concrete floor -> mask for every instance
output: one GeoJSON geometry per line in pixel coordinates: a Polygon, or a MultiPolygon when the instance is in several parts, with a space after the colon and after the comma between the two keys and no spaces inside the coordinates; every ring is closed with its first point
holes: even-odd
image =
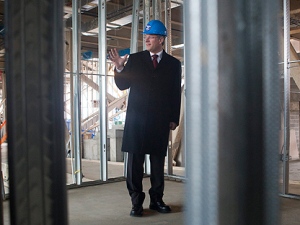
{"type": "MultiPolygon", "coordinates": [[[[69,212],[69,219],[70,225],[97,225],[127,225],[156,224],[161,225],[166,224],[179,225],[183,224],[183,210],[184,182],[166,180],[164,201],[172,207],[172,213],[168,214],[161,214],[155,211],[150,210],[149,207],[150,200],[147,194],[143,205],[144,209],[144,214],[142,218],[134,218],[129,215],[131,208],[131,203],[129,195],[127,191],[125,181],[115,182],[113,183],[68,190],[69,212]],[[84,206],[88,204],[88,208],[84,206]],[[85,210],[87,208],[90,210],[85,210]]],[[[99,170],[100,166],[98,161],[83,160],[82,169],[85,181],[95,180],[99,179],[99,170]]],[[[123,163],[113,162],[108,162],[108,178],[120,177],[123,176],[124,168],[123,163]]],[[[150,187],[150,181],[149,177],[145,177],[143,183],[143,187],[146,194],[150,187]]],[[[174,174],[180,176],[184,176],[184,168],[176,167],[174,169],[174,174]]],[[[67,172],[71,173],[70,166],[71,164],[69,159],[67,159],[67,172]]]]}
{"type": "MultiPolygon", "coordinates": [[[[149,197],[147,196],[144,203],[144,214],[142,218],[134,218],[129,215],[131,207],[130,198],[126,189],[126,185],[125,181],[111,183],[78,188],[70,189],[68,191],[68,199],[69,225],[130,225],[153,224],[162,225],[166,224],[179,225],[184,224],[183,219],[183,207],[184,185],[182,182],[166,180],[165,194],[164,199],[172,208],[172,213],[168,214],[161,214],[155,211],[149,209],[149,197]]],[[[4,224],[9,225],[9,200],[5,200],[3,203],[4,213],[4,224]]],[[[148,177],[144,179],[144,189],[146,193],[150,187],[150,182],[148,177]]]]}
{"type": "MultiPolygon", "coordinates": [[[[134,218],[129,216],[131,205],[130,199],[126,189],[126,185],[125,182],[120,182],[89,187],[78,189],[73,189],[68,191],[69,199],[69,220],[71,225],[81,225],[85,224],[94,225],[127,225],[155,224],[159,225],[166,224],[179,225],[183,224],[183,183],[172,181],[166,181],[166,189],[164,199],[172,208],[172,213],[168,214],[161,214],[155,211],[149,209],[149,197],[147,196],[144,203],[144,214],[142,218],[134,218]]],[[[144,189],[147,191],[150,187],[149,178],[144,178],[144,189]]]]}
{"type": "MultiPolygon", "coordinates": [[[[154,224],[161,225],[184,225],[184,183],[179,181],[175,181],[171,179],[166,179],[165,192],[164,201],[172,207],[172,213],[168,214],[161,214],[155,211],[149,210],[149,196],[147,195],[144,204],[144,216],[140,218],[134,218],[129,216],[131,204],[124,179],[114,179],[118,182],[113,182],[104,184],[87,186],[73,189],[73,185],[68,185],[68,209],[69,225],[76,225],[142,225],[154,224]]],[[[285,225],[300,225],[300,200],[278,197],[280,204],[280,224],[285,225]]],[[[84,176],[83,184],[92,184],[90,181],[99,179],[99,162],[87,160],[83,160],[82,168],[84,176]]],[[[300,161],[290,162],[290,179],[289,192],[295,194],[300,195],[300,161]]],[[[109,162],[108,168],[108,177],[110,178],[123,176],[123,163],[113,163],[109,162]]],[[[5,200],[3,204],[4,225],[9,225],[9,200],[5,200]]],[[[67,178],[69,184],[72,183],[71,168],[70,159],[67,159],[67,178]]],[[[184,175],[184,168],[174,167],[174,173],[180,176],[184,175]]],[[[144,189],[146,193],[150,187],[149,176],[144,179],[144,189]]]]}
{"type": "MultiPolygon", "coordinates": [[[[134,218],[129,216],[131,206],[129,197],[126,189],[126,185],[124,181],[98,185],[72,189],[68,189],[68,199],[69,225],[125,225],[169,225],[184,225],[184,183],[176,181],[172,181],[166,180],[166,189],[164,199],[172,208],[172,213],[168,214],[162,214],[148,209],[149,201],[149,197],[146,197],[144,204],[144,216],[140,218],[134,218]]],[[[300,200],[291,199],[279,197],[280,203],[280,214],[281,220],[279,224],[286,225],[300,225],[300,200]]],[[[3,201],[4,211],[4,224],[9,225],[9,200],[3,201]]],[[[149,178],[144,178],[144,189],[148,190],[150,186],[149,178]]],[[[300,189],[300,185],[290,185],[290,190],[298,192],[300,189]]]]}
{"type": "MultiPolygon", "coordinates": [[[[300,223],[300,200],[287,198],[280,197],[280,213],[281,223],[279,224],[286,225],[299,225],[300,223]]],[[[298,184],[290,184],[289,187],[289,192],[295,194],[300,194],[300,185],[298,184]]]]}

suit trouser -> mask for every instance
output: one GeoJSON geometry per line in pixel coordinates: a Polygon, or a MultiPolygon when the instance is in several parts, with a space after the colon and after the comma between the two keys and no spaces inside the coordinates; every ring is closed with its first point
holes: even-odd
{"type": "MultiPolygon", "coordinates": [[[[145,198],[145,194],[143,191],[143,187],[142,183],[144,172],[144,168],[143,166],[145,158],[145,154],[140,154],[128,153],[127,177],[126,182],[130,197],[131,195],[132,204],[137,204],[142,205],[145,198]]],[[[154,201],[162,200],[164,189],[164,171],[165,155],[154,155],[150,154],[151,173],[150,177],[151,187],[149,190],[150,199],[154,201]]]]}

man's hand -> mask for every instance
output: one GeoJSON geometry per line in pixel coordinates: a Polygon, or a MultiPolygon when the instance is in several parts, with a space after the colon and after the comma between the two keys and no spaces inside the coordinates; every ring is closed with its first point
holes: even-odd
{"type": "Polygon", "coordinates": [[[172,122],[170,122],[170,126],[169,124],[170,130],[175,130],[178,125],[176,123],[172,122]]]}
{"type": "Polygon", "coordinates": [[[113,63],[118,70],[119,70],[123,69],[124,65],[124,64],[126,61],[128,57],[128,54],[126,54],[124,58],[120,57],[118,51],[114,48],[109,51],[109,58],[113,63]]]}

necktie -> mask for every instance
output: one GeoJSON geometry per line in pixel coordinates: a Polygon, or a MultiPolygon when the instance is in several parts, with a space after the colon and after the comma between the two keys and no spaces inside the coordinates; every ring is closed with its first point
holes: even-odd
{"type": "Polygon", "coordinates": [[[154,68],[156,68],[158,64],[158,63],[157,59],[158,55],[152,55],[153,59],[153,64],[154,68]]]}

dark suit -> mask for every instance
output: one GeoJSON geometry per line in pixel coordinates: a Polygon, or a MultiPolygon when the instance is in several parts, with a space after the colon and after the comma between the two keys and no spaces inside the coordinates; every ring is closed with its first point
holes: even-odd
{"type": "Polygon", "coordinates": [[[134,204],[135,194],[137,199],[143,199],[138,195],[142,192],[140,184],[143,174],[143,158],[145,154],[150,154],[151,162],[151,181],[152,187],[149,191],[151,197],[162,198],[163,192],[163,178],[164,158],[166,154],[170,129],[169,127],[170,121],[179,124],[181,84],[181,65],[180,61],[163,51],[161,60],[156,68],[154,69],[149,51],[144,51],[133,54],[131,54],[124,69],[119,73],[115,72],[115,82],[119,89],[123,90],[130,88],[122,148],[122,151],[129,152],[127,185],[134,204]]]}

